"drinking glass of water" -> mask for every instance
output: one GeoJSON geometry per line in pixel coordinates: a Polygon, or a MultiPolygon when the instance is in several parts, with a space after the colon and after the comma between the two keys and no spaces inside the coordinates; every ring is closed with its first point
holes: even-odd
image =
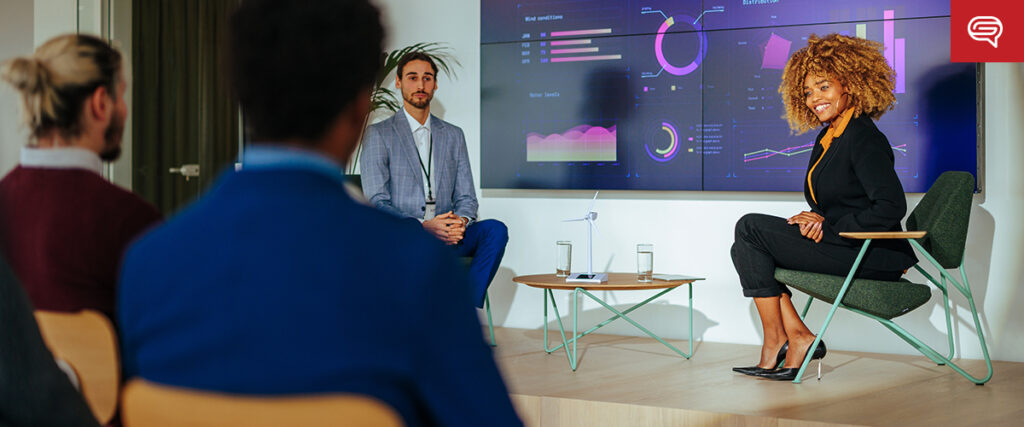
{"type": "Polygon", "coordinates": [[[572,241],[556,241],[556,277],[566,277],[570,274],[571,268],[571,263],[572,241]]]}
{"type": "Polygon", "coordinates": [[[640,282],[651,282],[653,273],[653,244],[637,244],[637,258],[638,280],[640,282]]]}

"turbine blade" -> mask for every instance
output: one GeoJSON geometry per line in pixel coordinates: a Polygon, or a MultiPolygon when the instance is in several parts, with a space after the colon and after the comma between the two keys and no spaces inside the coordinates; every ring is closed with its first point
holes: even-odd
{"type": "Polygon", "coordinates": [[[599,193],[599,191],[596,191],[591,203],[587,211],[588,213],[591,212],[596,201],[596,199],[599,193]]]}
{"type": "Polygon", "coordinates": [[[580,218],[576,219],[570,219],[562,220],[562,222],[573,222],[584,221],[587,219],[585,218],[580,218]]]}

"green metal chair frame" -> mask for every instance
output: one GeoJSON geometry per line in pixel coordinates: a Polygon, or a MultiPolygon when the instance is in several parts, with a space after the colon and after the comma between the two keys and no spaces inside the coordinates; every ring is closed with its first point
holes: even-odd
{"type": "Polygon", "coordinates": [[[494,330],[491,312],[489,300],[489,291],[485,295],[485,299],[484,303],[487,316],[489,332],[490,342],[490,347],[496,347],[496,342],[494,334],[494,330]]]}
{"type": "MultiPolygon", "coordinates": [[[[844,237],[864,240],[860,251],[836,296],[831,302],[832,306],[813,344],[808,348],[816,348],[824,335],[837,309],[841,307],[875,320],[904,340],[938,365],[947,365],[961,375],[978,385],[983,385],[993,377],[993,367],[970,286],[964,268],[966,237],[974,185],[974,177],[966,172],[945,172],[939,177],[925,196],[907,219],[907,228],[922,230],[891,233],[839,233],[844,237]],[[914,336],[888,318],[869,313],[860,308],[848,306],[842,302],[850,288],[865,281],[853,278],[871,242],[877,238],[906,238],[938,272],[939,279],[926,271],[919,263],[913,267],[943,293],[949,351],[948,357],[943,355],[914,336]],[[980,378],[971,375],[951,360],[955,355],[949,297],[950,284],[966,298],[973,316],[974,324],[987,366],[987,375],[980,378]],[[955,279],[947,270],[954,268],[960,271],[960,280],[955,279]]],[[[799,383],[812,357],[812,352],[808,352],[793,383],[799,383]]],[[[805,317],[814,299],[812,295],[803,309],[801,317],[805,317]]],[[[779,280],[788,285],[803,290],[801,283],[788,283],[794,280],[779,280]]],[[[908,282],[885,282],[898,287],[908,282]]],[[[776,269],[777,280],[781,269],[776,269]]],[[[910,311],[921,304],[905,310],[910,311]]]]}
{"type": "MultiPolygon", "coordinates": [[[[489,298],[489,290],[485,292],[484,309],[487,315],[489,335],[490,340],[489,345],[492,347],[496,347],[496,342],[490,305],[489,298]]],[[[463,266],[464,266],[468,269],[472,261],[473,257],[470,257],[461,257],[460,260],[463,266]]]]}

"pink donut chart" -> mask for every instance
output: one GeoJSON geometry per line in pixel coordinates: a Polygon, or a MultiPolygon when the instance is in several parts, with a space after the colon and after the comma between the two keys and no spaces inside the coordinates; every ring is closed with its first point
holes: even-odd
{"type": "Polygon", "coordinates": [[[700,65],[707,52],[707,39],[703,30],[697,20],[689,16],[683,15],[675,15],[666,19],[661,25],[657,31],[654,43],[654,49],[657,60],[663,70],[673,75],[682,76],[689,74],[696,70],[700,65]],[[664,40],[666,32],[676,23],[677,18],[682,22],[690,23],[695,30],[699,41],[698,51],[693,60],[688,64],[682,67],[671,64],[666,58],[664,52],[664,40]]]}

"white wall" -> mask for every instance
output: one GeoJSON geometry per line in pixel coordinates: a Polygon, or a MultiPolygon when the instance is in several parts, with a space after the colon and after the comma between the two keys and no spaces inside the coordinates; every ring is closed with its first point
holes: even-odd
{"type": "Polygon", "coordinates": [[[77,11],[76,0],[35,0],[35,8],[38,12],[34,17],[34,45],[33,49],[53,37],[64,34],[77,32],[77,11]]]}
{"type": "MultiPolygon", "coordinates": [[[[575,241],[573,267],[585,265],[585,227],[562,224],[557,220],[581,215],[593,193],[586,191],[479,190],[480,116],[480,2],[461,0],[377,0],[385,12],[385,23],[390,35],[386,46],[391,49],[423,41],[449,42],[463,66],[456,81],[441,77],[433,112],[464,129],[481,206],[480,217],[502,219],[510,228],[511,239],[499,274],[491,289],[491,300],[496,322],[510,327],[537,328],[542,325],[542,292],[510,282],[514,275],[553,272],[554,241],[564,239],[575,241]]],[[[603,191],[596,207],[601,236],[595,243],[595,266],[608,271],[635,271],[635,243],[654,243],[656,271],[702,275],[709,279],[695,286],[695,336],[708,341],[760,344],[760,327],[752,300],[742,297],[729,254],[735,221],[746,212],[757,212],[788,216],[807,208],[801,193],[710,192],[643,192],[603,191]]],[[[1020,135],[1024,135],[1024,67],[1020,64],[988,64],[986,78],[987,139],[985,156],[986,192],[976,197],[969,239],[967,269],[994,359],[1024,361],[1024,309],[1024,282],[1024,174],[1017,165],[1024,163],[1024,152],[1020,135]]],[[[828,346],[841,350],[917,354],[912,348],[872,321],[841,311],[827,333],[828,346]]],[[[674,338],[686,338],[687,291],[681,289],[635,313],[635,317],[657,333],[674,338]]],[[[938,331],[944,331],[939,294],[924,307],[897,320],[906,328],[940,350],[945,344],[938,331]]],[[[982,357],[971,327],[961,322],[962,333],[956,344],[966,358],[982,357]]],[[[651,296],[651,292],[611,292],[602,296],[612,305],[630,304],[651,296]]],[[[587,327],[608,316],[591,300],[584,305],[587,327]]],[[[816,331],[824,317],[827,308],[820,303],[811,309],[808,325],[816,331]]],[[[614,322],[603,330],[612,333],[636,335],[640,332],[625,322],[614,322]]],[[[558,300],[564,314],[570,297],[563,293],[558,300]]],[[[913,207],[921,197],[911,194],[907,203],[913,207]]],[[[970,320],[970,314],[960,311],[960,320],[970,320]]],[[[965,300],[953,297],[961,308],[965,300]]]]}
{"type": "MultiPolygon", "coordinates": [[[[76,0],[4,0],[0,9],[0,62],[12,57],[30,55],[35,48],[53,36],[76,31],[76,0]]],[[[19,97],[16,91],[4,82],[0,87],[0,176],[4,175],[18,163],[21,149],[27,142],[29,134],[27,129],[21,125],[20,116],[21,112],[19,97]]]]}
{"type": "MultiPolygon", "coordinates": [[[[13,57],[29,54],[33,49],[33,18],[34,4],[33,0],[4,0],[0,9],[0,62],[13,57]]],[[[0,84],[0,176],[4,175],[19,162],[20,150],[27,140],[29,132],[21,125],[20,116],[20,103],[18,94],[12,87],[4,82],[0,84]]]]}
{"type": "MultiPolygon", "coordinates": [[[[12,57],[31,55],[35,48],[54,36],[76,32],[76,0],[3,0],[0,9],[0,62],[12,57]]],[[[28,142],[29,132],[20,122],[21,108],[18,93],[4,82],[0,87],[0,178],[19,163],[20,149],[28,142]]]]}
{"type": "Polygon", "coordinates": [[[132,189],[133,123],[132,105],[133,107],[132,88],[134,81],[132,70],[133,53],[132,34],[132,0],[112,0],[110,16],[111,22],[110,28],[111,32],[112,45],[121,52],[124,72],[128,84],[126,89],[125,98],[129,113],[125,125],[122,141],[122,154],[118,160],[109,164],[109,173],[108,178],[116,184],[130,190],[132,189]]]}

